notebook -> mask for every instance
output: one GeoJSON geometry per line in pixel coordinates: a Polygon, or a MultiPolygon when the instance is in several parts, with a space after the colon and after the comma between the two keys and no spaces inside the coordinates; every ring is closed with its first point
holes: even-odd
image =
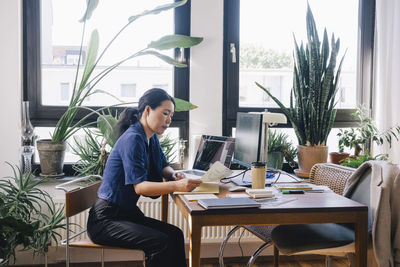
{"type": "Polygon", "coordinates": [[[186,170],[182,170],[181,172],[185,173],[186,177],[191,178],[197,179],[202,177],[211,166],[214,162],[218,161],[228,168],[230,167],[232,160],[234,149],[235,139],[231,137],[217,136],[206,135],[202,135],[197,151],[195,159],[193,165],[192,169],[186,170]]]}
{"type": "Polygon", "coordinates": [[[242,208],[257,208],[261,206],[261,204],[249,198],[219,198],[215,199],[199,199],[197,203],[206,209],[221,209],[242,208]]]}

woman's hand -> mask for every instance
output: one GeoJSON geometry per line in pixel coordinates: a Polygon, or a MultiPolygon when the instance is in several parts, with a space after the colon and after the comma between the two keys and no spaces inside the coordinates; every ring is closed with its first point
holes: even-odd
{"type": "Polygon", "coordinates": [[[177,181],[176,182],[176,189],[175,191],[185,192],[189,192],[193,190],[197,187],[202,183],[202,181],[198,179],[194,179],[184,178],[177,181]]]}
{"type": "Polygon", "coordinates": [[[172,175],[172,180],[178,181],[179,180],[186,178],[185,174],[181,172],[174,172],[172,175]]]}

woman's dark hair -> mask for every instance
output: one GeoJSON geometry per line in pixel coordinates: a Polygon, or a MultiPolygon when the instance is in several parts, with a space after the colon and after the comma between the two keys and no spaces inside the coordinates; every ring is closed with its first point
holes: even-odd
{"type": "Polygon", "coordinates": [[[114,134],[117,139],[129,128],[129,126],[133,124],[139,120],[146,106],[150,106],[152,110],[161,105],[162,102],[166,100],[170,100],[175,106],[175,102],[173,98],[167,92],[162,89],[158,88],[153,88],[146,91],[139,100],[138,107],[136,108],[130,108],[132,107],[127,108],[121,113],[117,122],[114,128],[114,134]]]}

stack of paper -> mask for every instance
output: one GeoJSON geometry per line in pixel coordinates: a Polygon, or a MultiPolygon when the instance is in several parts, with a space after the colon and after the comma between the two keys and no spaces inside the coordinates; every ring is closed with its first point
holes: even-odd
{"type": "Polygon", "coordinates": [[[270,189],[254,189],[248,188],[247,187],[246,192],[250,197],[255,198],[266,198],[273,197],[275,196],[274,192],[270,189]]]}
{"type": "Polygon", "coordinates": [[[190,194],[211,193],[219,193],[219,181],[223,178],[224,178],[228,176],[233,173],[232,172],[229,168],[225,167],[221,162],[217,161],[213,163],[213,164],[210,168],[200,179],[202,180],[202,184],[201,185],[190,192],[174,192],[174,194],[190,194]]]}
{"type": "Polygon", "coordinates": [[[278,183],[274,185],[276,189],[281,190],[279,191],[286,190],[303,190],[306,192],[327,192],[331,190],[326,186],[318,185],[307,183],[281,183],[283,184],[278,183]]]}

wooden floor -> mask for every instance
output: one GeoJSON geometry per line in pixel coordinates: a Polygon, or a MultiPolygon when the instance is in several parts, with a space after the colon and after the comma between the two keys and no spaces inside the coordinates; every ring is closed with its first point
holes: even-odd
{"type": "MultiPolygon", "coordinates": [[[[279,266],[282,267],[325,267],[325,258],[322,256],[314,256],[302,255],[300,256],[282,257],[279,266]]],[[[238,258],[228,258],[224,260],[225,267],[245,267],[248,258],[240,257],[238,258]]],[[[107,262],[104,267],[143,267],[143,265],[139,262],[107,262]]],[[[273,258],[268,256],[269,257],[259,257],[253,267],[273,267],[273,258]]],[[[350,266],[346,258],[332,257],[331,267],[346,267],[350,266]]],[[[201,267],[219,267],[218,259],[202,259],[201,263],[201,267]]],[[[73,263],[69,265],[72,267],[99,267],[101,263],[73,263]]],[[[48,267],[65,267],[65,264],[49,264],[48,267]]],[[[22,267],[37,267],[41,265],[35,265],[29,266],[25,265],[22,267]]]]}

